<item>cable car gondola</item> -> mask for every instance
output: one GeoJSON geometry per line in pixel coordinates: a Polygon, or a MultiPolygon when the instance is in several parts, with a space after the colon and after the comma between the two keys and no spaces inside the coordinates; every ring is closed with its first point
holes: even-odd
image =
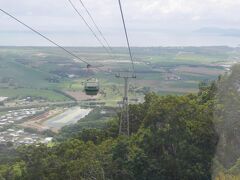
{"type": "Polygon", "coordinates": [[[88,79],[85,83],[84,89],[86,94],[92,96],[97,95],[99,91],[99,83],[97,79],[95,78],[90,78],[92,79],[88,79]]]}

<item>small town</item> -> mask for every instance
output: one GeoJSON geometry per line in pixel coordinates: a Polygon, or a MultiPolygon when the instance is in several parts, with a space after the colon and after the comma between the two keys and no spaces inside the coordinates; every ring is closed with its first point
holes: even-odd
{"type": "Polygon", "coordinates": [[[38,142],[45,143],[51,141],[50,137],[46,138],[43,136],[39,134],[33,133],[28,132],[19,126],[18,125],[22,122],[36,115],[44,112],[48,108],[44,107],[39,108],[21,109],[9,111],[2,113],[1,112],[0,121],[0,144],[3,144],[11,142],[15,145],[27,144],[40,143],[38,142]]]}
{"type": "Polygon", "coordinates": [[[37,134],[26,132],[22,129],[7,129],[7,130],[0,132],[0,144],[14,143],[12,144],[15,146],[17,146],[25,144],[43,143],[47,143],[51,142],[52,138],[53,137],[48,137],[44,138],[44,137],[38,134],[37,134]]]}

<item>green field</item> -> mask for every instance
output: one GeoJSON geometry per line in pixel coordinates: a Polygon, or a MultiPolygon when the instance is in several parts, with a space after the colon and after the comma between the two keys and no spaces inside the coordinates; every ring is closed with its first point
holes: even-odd
{"type": "MultiPolygon", "coordinates": [[[[101,91],[104,95],[99,99],[110,105],[114,105],[117,101],[121,100],[123,89],[123,81],[103,72],[101,72],[93,68],[90,74],[86,70],[86,65],[78,62],[57,48],[49,47],[0,47],[0,96],[6,96],[14,98],[19,98],[27,96],[40,97],[52,101],[62,101],[70,99],[58,91],[76,91],[83,92],[83,84],[86,79],[92,77],[96,77],[100,80],[101,91]]],[[[240,51],[238,48],[220,47],[157,47],[155,48],[133,48],[136,69],[137,79],[132,81],[130,85],[130,98],[141,98],[148,91],[154,91],[162,95],[169,94],[178,94],[193,93],[197,92],[199,82],[203,81],[216,79],[219,75],[224,73],[227,70],[222,66],[237,62],[240,58],[240,51]]],[[[85,59],[90,63],[104,69],[110,69],[114,72],[121,70],[128,70],[130,66],[126,48],[114,48],[115,60],[110,57],[100,48],[67,48],[72,52],[85,59]]]]}
{"type": "Polygon", "coordinates": [[[0,94],[1,96],[5,96],[11,98],[25,98],[29,96],[36,97],[36,98],[40,98],[51,101],[67,101],[71,100],[67,97],[63,95],[50,90],[36,89],[23,88],[15,89],[11,89],[7,88],[9,89],[0,89],[0,94]]]}

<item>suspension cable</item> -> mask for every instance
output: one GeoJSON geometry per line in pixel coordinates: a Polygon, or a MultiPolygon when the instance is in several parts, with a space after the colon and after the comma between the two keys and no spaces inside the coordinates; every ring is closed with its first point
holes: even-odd
{"type": "Polygon", "coordinates": [[[134,75],[135,73],[135,69],[133,59],[132,52],[130,46],[128,35],[126,26],[124,17],[121,3],[121,0],[118,0],[119,4],[119,6],[121,14],[123,24],[124,28],[124,30],[127,42],[129,54],[131,61],[132,65],[132,69],[134,75]]]}
{"type": "Polygon", "coordinates": [[[62,46],[58,44],[52,40],[36,30],[31,27],[20,20],[14,16],[0,8],[1,13],[2,12],[6,15],[10,17],[24,26],[40,36],[51,43],[58,47],[70,55],[82,62],[86,64],[87,64],[88,67],[94,67],[94,68],[99,70],[103,72],[113,74],[112,72],[106,71],[98,67],[96,67],[92,66],[92,65],[82,58],[81,58],[75,54],[68,50],[62,46]]]}
{"type": "Polygon", "coordinates": [[[92,33],[93,35],[96,39],[106,51],[107,53],[111,55],[111,53],[108,49],[98,37],[97,35],[91,27],[87,22],[83,16],[81,14],[76,7],[72,2],[71,0],[68,0],[69,4],[70,3],[72,7],[83,21],[88,28],[92,33]]]}
{"type": "Polygon", "coordinates": [[[79,0],[79,1],[87,13],[94,25],[97,30],[103,39],[106,44],[107,44],[108,48],[112,51],[112,49],[109,44],[107,40],[98,26],[95,21],[93,17],[87,8],[84,4],[82,0],[79,0]]]}
{"type": "Polygon", "coordinates": [[[21,24],[37,34],[45,39],[51,43],[55,45],[63,50],[72,56],[76,58],[82,62],[88,65],[90,65],[90,64],[78,56],[71,52],[65,48],[61,46],[41,33],[29,26],[15,17],[2,9],[0,9],[0,11],[1,11],[8,16],[12,18],[21,24]]]}

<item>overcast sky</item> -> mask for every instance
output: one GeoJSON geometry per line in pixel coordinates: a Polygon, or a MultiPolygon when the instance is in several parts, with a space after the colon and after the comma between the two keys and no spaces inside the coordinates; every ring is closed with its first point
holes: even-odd
{"type": "MultiPolygon", "coordinates": [[[[202,34],[194,33],[196,30],[207,27],[240,30],[240,0],[122,0],[123,9],[125,13],[126,22],[129,33],[130,42],[134,46],[163,46],[208,45],[235,45],[240,44],[240,31],[231,36],[225,36],[213,34],[202,34]]],[[[74,11],[67,0],[0,0],[0,7],[12,14],[32,27],[38,30],[62,45],[69,46],[99,46],[99,44],[94,38],[83,22],[74,11]]],[[[118,0],[82,0],[89,10],[111,45],[116,46],[125,46],[125,42],[118,4],[118,0]]],[[[51,45],[43,39],[42,39],[0,12],[0,45],[51,45]]],[[[81,13],[87,18],[86,14],[78,0],[72,0],[74,4],[78,7],[81,13]]]]}

